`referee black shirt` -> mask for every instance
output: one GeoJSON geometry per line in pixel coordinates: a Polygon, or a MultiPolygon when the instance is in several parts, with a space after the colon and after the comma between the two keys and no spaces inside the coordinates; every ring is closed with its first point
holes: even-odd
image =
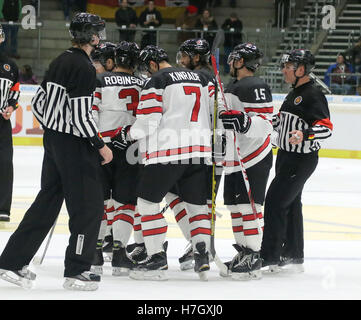
{"type": "Polygon", "coordinates": [[[104,143],[100,137],[97,126],[93,119],[91,111],[93,99],[93,95],[96,85],[96,72],[88,55],[81,49],[72,47],[61,54],[51,63],[43,81],[32,101],[32,110],[35,116],[44,128],[89,139],[94,146],[99,149],[103,147],[104,143]]]}

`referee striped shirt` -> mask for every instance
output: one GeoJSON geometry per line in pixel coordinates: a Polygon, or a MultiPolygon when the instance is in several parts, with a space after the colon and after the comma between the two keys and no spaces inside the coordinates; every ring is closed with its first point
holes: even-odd
{"type": "Polygon", "coordinates": [[[19,86],[19,75],[18,68],[15,63],[4,56],[4,55],[0,54],[0,112],[4,112],[7,107],[12,106],[15,110],[18,105],[18,100],[20,95],[19,86]]]}
{"type": "Polygon", "coordinates": [[[51,63],[43,81],[32,101],[32,110],[34,115],[44,128],[77,136],[83,138],[88,138],[95,147],[100,148],[105,145],[100,137],[97,126],[93,118],[92,113],[93,94],[96,86],[96,73],[87,54],[83,50],[76,48],[70,48],[60,55],[51,63]]]}
{"type": "Polygon", "coordinates": [[[321,148],[321,142],[332,135],[333,126],[330,120],[330,116],[327,99],[321,91],[313,85],[313,81],[310,81],[292,90],[286,97],[282,105],[278,114],[274,115],[272,120],[273,126],[276,132],[276,145],[281,149],[288,152],[305,153],[315,152],[321,148]],[[296,130],[302,131],[304,136],[302,143],[295,145],[289,144],[290,132],[296,130]]]}

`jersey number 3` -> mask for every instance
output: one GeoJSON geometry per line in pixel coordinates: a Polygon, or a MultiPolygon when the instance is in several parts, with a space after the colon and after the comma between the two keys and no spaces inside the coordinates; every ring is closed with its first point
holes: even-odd
{"type": "Polygon", "coordinates": [[[124,99],[128,97],[131,97],[131,102],[126,104],[127,110],[132,111],[134,117],[135,115],[136,117],[136,111],[138,106],[139,100],[139,93],[136,89],[132,88],[128,88],[130,89],[122,89],[119,93],[118,95],[119,99],[124,99]]]}
{"type": "Polygon", "coordinates": [[[198,120],[198,116],[200,109],[200,102],[201,92],[199,87],[191,86],[184,86],[184,91],[186,95],[190,95],[195,94],[196,99],[192,110],[191,119],[190,121],[193,122],[197,122],[198,120]]]}

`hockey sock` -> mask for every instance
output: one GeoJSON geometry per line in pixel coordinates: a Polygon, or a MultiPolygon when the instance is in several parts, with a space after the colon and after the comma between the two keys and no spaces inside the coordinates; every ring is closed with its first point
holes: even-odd
{"type": "Polygon", "coordinates": [[[106,204],[106,210],[107,224],[105,233],[105,237],[107,236],[111,236],[112,234],[112,224],[114,216],[114,206],[113,199],[109,199],[105,201],[107,202],[107,206],[106,204]]]}
{"type": "Polygon", "coordinates": [[[264,222],[262,212],[262,206],[258,204],[255,204],[257,212],[257,217],[256,219],[250,204],[237,204],[239,205],[227,206],[231,212],[233,233],[237,244],[238,244],[251,249],[254,251],[259,251],[261,247],[262,238],[263,234],[263,230],[264,222]],[[259,231],[258,225],[261,229],[259,231]]]}
{"type": "Polygon", "coordinates": [[[148,255],[149,256],[164,251],[163,246],[166,236],[167,229],[168,227],[167,222],[162,213],[160,213],[160,203],[155,203],[145,200],[141,198],[138,198],[137,204],[139,212],[141,216],[141,227],[145,245],[148,255]]]}
{"type": "Polygon", "coordinates": [[[105,236],[106,236],[108,223],[108,218],[107,214],[108,208],[109,200],[105,200],[104,203],[104,211],[101,222],[98,236],[98,240],[104,240],[105,236]]]}
{"type": "Polygon", "coordinates": [[[136,208],[134,218],[134,222],[133,229],[134,233],[133,234],[134,242],[138,244],[144,243],[144,240],[141,227],[141,216],[139,213],[138,207],[136,205],[136,208]]]}
{"type": "Polygon", "coordinates": [[[186,240],[189,241],[191,239],[189,227],[189,220],[187,214],[186,208],[185,207],[185,203],[176,195],[172,193],[167,193],[165,197],[165,199],[167,203],[173,212],[175,217],[175,219],[183,234],[186,240]]]}
{"type": "Polygon", "coordinates": [[[195,251],[197,242],[205,242],[206,246],[206,251],[210,251],[210,245],[211,225],[208,213],[208,205],[196,205],[185,202],[187,211],[189,218],[189,225],[193,248],[195,251]]]}
{"type": "Polygon", "coordinates": [[[114,200],[115,212],[112,227],[113,233],[113,237],[114,241],[120,241],[124,247],[126,246],[132,233],[134,221],[135,205],[127,204],[123,204],[118,202],[114,200]]]}

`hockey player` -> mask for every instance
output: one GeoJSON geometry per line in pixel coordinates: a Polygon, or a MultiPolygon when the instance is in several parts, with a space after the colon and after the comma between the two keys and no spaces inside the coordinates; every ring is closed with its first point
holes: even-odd
{"type": "Polygon", "coordinates": [[[141,219],[141,226],[148,257],[135,271],[130,273],[132,278],[139,279],[163,280],[167,278],[164,272],[168,267],[166,253],[163,247],[167,229],[167,223],[160,210],[160,203],[173,186],[177,185],[181,199],[186,203],[186,207],[189,218],[190,230],[195,259],[195,271],[203,278],[205,271],[209,270],[210,224],[206,203],[207,197],[207,167],[205,163],[211,156],[209,89],[209,81],[202,75],[180,68],[174,68],[168,62],[168,56],[164,50],[155,46],[149,45],[140,52],[140,66],[152,75],[142,91],[141,99],[137,112],[137,119],[133,126],[123,127],[120,133],[115,139],[120,147],[129,145],[129,141],[140,140],[140,146],[145,165],[140,176],[137,193],[138,197],[137,204],[141,219]]]}
{"type": "MultiPolygon", "coordinates": [[[[113,240],[112,233],[112,224],[114,213],[114,206],[112,202],[112,198],[104,201],[104,215],[103,215],[100,229],[100,233],[99,237],[103,240],[97,242],[97,244],[103,243],[103,248],[102,250],[105,254],[104,258],[108,261],[111,261],[112,255],[113,240]],[[105,237],[103,236],[105,231],[105,237]]],[[[109,72],[113,70],[115,66],[114,57],[114,51],[116,44],[109,42],[105,42],[98,45],[91,54],[91,58],[97,74],[103,73],[107,71],[109,72]]],[[[93,267],[94,272],[101,272],[101,268],[93,267]]],[[[94,262],[98,267],[103,260],[103,259],[99,261],[96,260],[94,262]]],[[[99,251],[96,251],[95,259],[101,258],[98,255],[99,251]]]]}
{"type": "Polygon", "coordinates": [[[71,22],[69,30],[72,37],[72,47],[61,54],[51,63],[43,81],[32,101],[32,111],[44,129],[44,157],[42,166],[41,189],[32,205],[27,211],[17,229],[10,238],[0,258],[0,277],[21,286],[31,286],[35,276],[27,267],[56,220],[65,198],[69,219],[69,228],[70,234],[69,243],[65,253],[64,288],[71,290],[97,290],[100,276],[89,272],[94,254],[103,208],[103,202],[99,169],[101,156],[103,165],[113,160],[112,151],[105,144],[91,115],[91,107],[96,81],[96,74],[89,57],[94,48],[104,36],[105,23],[99,16],[87,13],[77,13],[71,22]]]}
{"type": "Polygon", "coordinates": [[[227,143],[226,158],[224,162],[225,177],[224,188],[224,202],[231,213],[233,234],[236,242],[234,246],[239,253],[228,264],[229,272],[234,280],[260,279],[262,275],[260,253],[263,223],[262,209],[269,172],[272,166],[272,155],[270,137],[273,128],[271,122],[273,110],[271,90],[263,80],[253,75],[261,63],[262,53],[253,43],[245,43],[236,46],[229,56],[230,73],[236,79],[227,86],[225,93],[227,104],[231,110],[220,113],[220,118],[223,122],[224,128],[235,130],[227,132],[227,138],[235,143],[227,143]],[[253,211],[241,171],[240,160],[245,167],[257,213],[253,211]]]}
{"type": "Polygon", "coordinates": [[[265,202],[265,225],[261,253],[264,266],[269,266],[269,271],[274,272],[280,271],[279,267],[289,263],[296,271],[303,272],[304,252],[302,202],[301,204],[302,192],[305,184],[316,168],[318,163],[318,151],[321,147],[320,143],[331,136],[333,128],[330,118],[330,114],[327,100],[322,91],[317,88],[309,75],[315,64],[315,58],[309,50],[295,49],[283,55],[281,59],[281,67],[285,82],[292,85],[292,89],[285,99],[277,115],[273,116],[273,126],[278,135],[276,141],[279,148],[276,163],[275,177],[269,186],[265,202]]]}
{"type": "Polygon", "coordinates": [[[106,43],[99,44],[91,54],[91,58],[94,66],[96,69],[97,74],[103,73],[107,71],[109,72],[113,70],[115,66],[114,57],[114,50],[116,46],[116,44],[109,42],[104,42],[106,43]]]}
{"type": "MultiPolygon", "coordinates": [[[[127,149],[121,150],[114,148],[110,139],[117,134],[117,128],[132,125],[135,121],[135,117],[143,81],[133,75],[138,62],[139,48],[136,43],[122,41],[115,49],[113,54],[115,66],[112,72],[105,72],[97,76],[97,87],[95,91],[95,98],[93,108],[93,115],[105,142],[113,149],[114,157],[112,162],[103,167],[104,204],[106,212],[111,198],[114,209],[114,215],[112,219],[113,249],[112,262],[113,276],[127,275],[133,264],[126,254],[126,247],[133,229],[135,209],[136,205],[135,185],[139,167],[138,162],[130,163],[131,159],[127,158],[127,149]]],[[[98,273],[102,272],[103,259],[102,250],[106,224],[102,224],[99,234],[95,259],[93,267],[98,273]]],[[[110,54],[108,60],[111,60],[110,54]]]]}
{"type": "MultiPolygon", "coordinates": [[[[210,57],[210,47],[208,42],[204,39],[195,38],[187,40],[180,45],[177,55],[177,63],[182,66],[191,70],[202,73],[207,78],[211,84],[209,94],[212,99],[210,100],[211,106],[209,107],[214,107],[214,100],[216,87],[216,83],[212,68],[209,63],[210,57]]],[[[183,256],[179,259],[181,270],[186,270],[192,267],[193,253],[192,246],[188,246],[188,248],[183,256]]],[[[189,229],[189,224],[186,223],[188,218],[185,210],[181,207],[183,214],[181,214],[182,220],[178,220],[176,216],[177,221],[182,230],[185,237],[188,241],[190,240],[189,229]]],[[[209,176],[209,184],[207,202],[209,215],[211,215],[212,203],[212,166],[208,166],[209,176]]],[[[216,167],[216,193],[217,193],[222,173],[222,164],[216,167]]],[[[165,197],[174,197],[177,199],[175,195],[170,193],[165,197]]],[[[182,202],[178,197],[178,207],[182,202]]],[[[178,209],[175,213],[180,210],[178,209]]]]}

